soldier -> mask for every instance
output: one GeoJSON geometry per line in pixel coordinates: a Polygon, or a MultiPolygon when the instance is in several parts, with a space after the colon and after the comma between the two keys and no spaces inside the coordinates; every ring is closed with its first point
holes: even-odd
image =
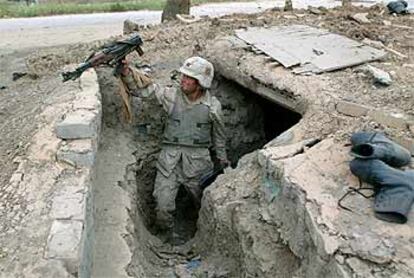
{"type": "Polygon", "coordinates": [[[185,61],[180,70],[182,74],[180,88],[162,88],[157,84],[152,84],[145,89],[138,89],[135,78],[138,73],[132,68],[125,66],[122,72],[122,78],[130,93],[135,96],[148,97],[153,93],[168,115],[168,119],[163,138],[161,151],[157,163],[157,172],[153,194],[156,201],[156,223],[160,229],[170,231],[173,227],[173,214],[175,210],[175,201],[180,184],[184,185],[185,189],[189,192],[198,207],[199,206],[202,194],[199,182],[202,175],[212,170],[213,165],[208,148],[213,147],[221,166],[228,165],[225,147],[225,129],[222,118],[221,105],[217,98],[210,95],[209,91],[214,75],[214,69],[211,63],[200,57],[191,57],[185,61]]]}

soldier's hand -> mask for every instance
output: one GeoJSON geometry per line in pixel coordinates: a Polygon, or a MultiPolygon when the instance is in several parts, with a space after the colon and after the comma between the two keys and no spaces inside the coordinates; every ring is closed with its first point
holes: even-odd
{"type": "Polygon", "coordinates": [[[130,72],[129,65],[128,61],[125,59],[124,59],[120,62],[122,63],[121,72],[122,76],[126,76],[129,75],[130,72]]]}
{"type": "Polygon", "coordinates": [[[219,159],[219,161],[220,167],[224,169],[225,168],[229,166],[230,165],[230,161],[226,159],[219,159]]]}

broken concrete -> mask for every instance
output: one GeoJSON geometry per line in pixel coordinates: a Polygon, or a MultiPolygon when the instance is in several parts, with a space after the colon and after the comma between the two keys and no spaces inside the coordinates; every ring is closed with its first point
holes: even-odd
{"type": "Polygon", "coordinates": [[[77,140],[72,140],[62,144],[62,145],[58,151],[57,156],[57,160],[63,162],[67,163],[76,167],[80,167],[85,166],[90,167],[94,165],[96,160],[97,146],[96,140],[88,139],[81,139],[77,140]]]}
{"type": "Polygon", "coordinates": [[[344,114],[348,116],[357,117],[361,117],[367,115],[367,114],[370,109],[369,107],[345,101],[339,101],[336,105],[336,110],[340,113],[344,114]]]}
{"type": "Polygon", "coordinates": [[[407,225],[392,225],[378,220],[373,216],[372,200],[352,195],[347,201],[347,206],[352,208],[353,212],[342,210],[337,205],[337,199],[345,193],[348,186],[353,187],[359,182],[350,174],[348,164],[348,148],[329,139],[308,149],[304,147],[306,143],[302,142],[292,145],[266,148],[242,159],[238,168],[223,175],[206,191],[200,216],[199,229],[196,240],[198,247],[207,260],[217,260],[217,255],[223,259],[230,256],[234,262],[228,265],[234,277],[249,275],[264,277],[279,277],[285,272],[297,277],[412,277],[414,270],[410,267],[413,253],[410,247],[412,238],[412,221],[407,225]],[[266,258],[271,260],[268,268],[259,258],[266,258]],[[248,215],[256,216],[246,222],[240,221],[248,215]],[[255,253],[255,246],[260,243],[260,246],[255,253]],[[252,255],[253,261],[245,260],[252,255]],[[244,242],[250,242],[247,249],[244,242]],[[286,260],[290,257],[290,265],[286,260]]]}
{"type": "Polygon", "coordinates": [[[357,22],[361,24],[365,24],[370,23],[370,20],[367,18],[368,14],[369,13],[358,13],[351,16],[351,18],[355,20],[357,22]]]}
{"type": "Polygon", "coordinates": [[[369,65],[368,65],[363,69],[367,72],[371,74],[374,79],[375,82],[382,85],[388,86],[392,84],[392,80],[390,74],[382,70],[369,65]]]}

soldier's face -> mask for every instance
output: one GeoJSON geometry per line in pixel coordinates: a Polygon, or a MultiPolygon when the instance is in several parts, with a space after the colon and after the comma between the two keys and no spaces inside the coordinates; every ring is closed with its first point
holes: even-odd
{"type": "Polygon", "coordinates": [[[181,82],[180,83],[181,89],[184,93],[188,95],[193,93],[197,91],[199,85],[197,80],[193,78],[183,74],[181,78],[181,82]]]}

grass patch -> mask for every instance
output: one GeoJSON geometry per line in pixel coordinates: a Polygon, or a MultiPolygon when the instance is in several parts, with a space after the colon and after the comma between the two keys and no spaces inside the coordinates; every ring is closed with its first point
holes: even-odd
{"type": "MultiPolygon", "coordinates": [[[[0,18],[15,17],[30,17],[51,15],[74,14],[88,13],[109,12],[118,12],[140,10],[162,10],[167,0],[139,0],[133,1],[111,2],[98,2],[82,4],[83,3],[48,3],[32,5],[28,6],[24,3],[19,3],[0,0],[0,18]]],[[[213,2],[227,2],[224,0],[191,0],[192,6],[199,4],[213,2]]]]}

